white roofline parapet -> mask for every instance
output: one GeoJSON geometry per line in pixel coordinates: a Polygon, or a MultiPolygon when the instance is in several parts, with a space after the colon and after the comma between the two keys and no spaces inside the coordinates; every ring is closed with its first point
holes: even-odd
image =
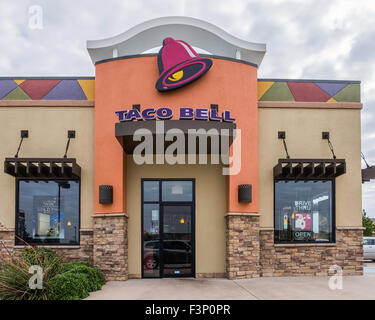
{"type": "Polygon", "coordinates": [[[242,40],[231,35],[220,28],[210,23],[194,18],[178,16],[169,16],[155,19],[144,22],[116,36],[110,38],[99,40],[91,40],[87,41],[87,49],[94,64],[99,61],[114,58],[141,54],[145,51],[162,45],[163,39],[170,37],[188,42],[191,45],[205,50],[216,56],[221,56],[227,58],[242,60],[259,66],[266,52],[266,45],[261,43],[254,43],[242,40]]]}

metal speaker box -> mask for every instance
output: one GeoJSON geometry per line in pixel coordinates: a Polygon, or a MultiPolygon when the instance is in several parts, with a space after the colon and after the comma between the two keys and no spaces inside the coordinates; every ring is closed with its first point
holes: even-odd
{"type": "Polygon", "coordinates": [[[252,202],[252,185],[250,184],[242,184],[238,186],[238,201],[241,202],[252,202]]]}
{"type": "Polygon", "coordinates": [[[109,185],[100,185],[99,188],[99,203],[102,204],[109,204],[113,203],[113,186],[109,185]]]}

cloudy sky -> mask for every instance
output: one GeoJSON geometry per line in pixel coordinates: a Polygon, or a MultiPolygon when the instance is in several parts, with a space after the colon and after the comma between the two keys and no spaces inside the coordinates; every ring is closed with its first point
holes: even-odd
{"type": "MultiPolygon", "coordinates": [[[[216,24],[228,32],[242,39],[267,44],[267,53],[259,70],[259,77],[321,79],[361,80],[362,100],[364,107],[362,114],[362,149],[369,163],[375,164],[375,2],[371,0],[255,0],[128,0],[0,0],[0,76],[73,76],[94,75],[94,68],[86,50],[86,40],[93,40],[105,38],[118,34],[141,22],[158,17],[173,15],[181,15],[194,17],[216,24]],[[43,9],[43,29],[31,29],[33,8],[36,4],[43,9]]],[[[363,208],[367,210],[370,216],[375,217],[375,182],[363,184],[363,208]]]]}

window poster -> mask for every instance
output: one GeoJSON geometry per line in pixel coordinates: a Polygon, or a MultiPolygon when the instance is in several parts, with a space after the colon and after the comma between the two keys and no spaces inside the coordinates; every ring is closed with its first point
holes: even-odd
{"type": "Polygon", "coordinates": [[[313,236],[312,230],[313,222],[312,205],[313,205],[312,201],[308,200],[304,200],[302,201],[295,201],[294,204],[295,212],[293,212],[294,224],[293,236],[294,240],[305,241],[311,240],[313,236]]]}
{"type": "Polygon", "coordinates": [[[54,196],[33,196],[33,237],[36,238],[42,239],[46,238],[51,239],[64,239],[63,211],[60,209],[63,203],[62,198],[58,199],[58,197],[54,196]]]}
{"type": "Polygon", "coordinates": [[[154,235],[159,234],[159,210],[152,210],[151,217],[151,224],[150,233],[154,235]]]}
{"type": "Polygon", "coordinates": [[[288,229],[288,222],[289,218],[288,220],[288,215],[284,215],[283,218],[283,229],[286,230],[288,229]]]}
{"type": "Polygon", "coordinates": [[[295,216],[295,230],[311,230],[312,226],[312,214],[310,213],[296,213],[295,216]]]}
{"type": "Polygon", "coordinates": [[[159,221],[159,210],[152,210],[152,221],[159,221]]]}
{"type": "Polygon", "coordinates": [[[313,232],[316,234],[320,233],[319,232],[319,213],[318,211],[314,211],[313,214],[313,232]]]}
{"type": "Polygon", "coordinates": [[[295,207],[297,211],[303,211],[301,212],[311,211],[312,209],[312,201],[295,201],[295,207]]]}

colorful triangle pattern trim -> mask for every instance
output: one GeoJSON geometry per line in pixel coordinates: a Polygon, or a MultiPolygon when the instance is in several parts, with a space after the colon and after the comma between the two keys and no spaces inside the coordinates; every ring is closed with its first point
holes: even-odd
{"type": "Polygon", "coordinates": [[[95,100],[95,79],[86,77],[82,78],[26,78],[11,79],[7,78],[0,79],[0,100],[95,100]]]}
{"type": "MultiPolygon", "coordinates": [[[[360,102],[360,82],[350,81],[296,80],[258,79],[258,101],[280,101],[313,102],[328,102],[332,103],[343,102],[360,102]]],[[[91,100],[95,100],[95,78],[81,77],[83,78],[25,78],[12,79],[8,78],[0,78],[0,100],[91,100]]]]}
{"type": "Polygon", "coordinates": [[[308,102],[328,102],[332,103],[343,102],[360,102],[360,84],[356,81],[352,82],[348,81],[326,81],[318,80],[314,81],[300,80],[278,80],[258,79],[258,101],[285,101],[308,102]]]}

